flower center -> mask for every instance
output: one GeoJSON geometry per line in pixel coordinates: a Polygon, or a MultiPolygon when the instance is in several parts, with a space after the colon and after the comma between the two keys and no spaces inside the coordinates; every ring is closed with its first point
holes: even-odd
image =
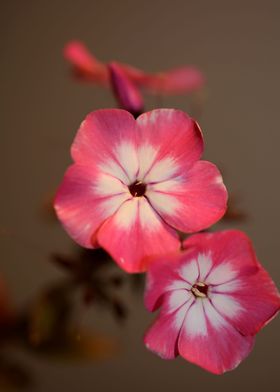
{"type": "Polygon", "coordinates": [[[141,181],[136,180],[134,183],[129,186],[129,190],[132,196],[135,197],[139,197],[144,195],[146,191],[146,184],[141,182],[141,181]]]}
{"type": "Polygon", "coordinates": [[[208,285],[205,285],[207,284],[200,282],[198,282],[192,286],[191,290],[195,297],[203,298],[207,297],[208,289],[208,285]]]}

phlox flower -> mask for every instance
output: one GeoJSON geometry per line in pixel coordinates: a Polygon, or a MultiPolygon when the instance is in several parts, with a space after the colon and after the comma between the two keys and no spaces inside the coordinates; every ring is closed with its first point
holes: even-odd
{"type": "MultiPolygon", "coordinates": [[[[119,63],[115,63],[120,67],[125,75],[135,86],[134,88],[143,88],[148,92],[152,94],[163,95],[182,94],[194,91],[200,89],[204,84],[204,78],[201,72],[193,66],[185,66],[153,74],[144,72],[127,64],[119,63]]],[[[71,41],[64,47],[64,57],[72,64],[75,75],[81,80],[92,83],[96,83],[105,86],[110,86],[110,71],[107,65],[101,62],[91,54],[82,42],[78,41],[71,41]]]]}
{"type": "Polygon", "coordinates": [[[126,272],[139,272],[147,270],[147,260],[150,256],[178,250],[181,244],[175,229],[185,232],[195,232],[206,228],[221,218],[226,209],[227,193],[218,169],[210,162],[199,160],[203,151],[203,141],[201,132],[197,124],[187,115],[181,111],[172,109],[159,109],[141,115],[135,120],[131,114],[121,109],[97,110],[89,114],[81,125],[71,149],[74,162],[67,171],[55,199],[56,212],[65,229],[74,240],[86,248],[103,247],[126,272]]]}
{"type": "Polygon", "coordinates": [[[253,347],[255,334],[273,318],[279,310],[280,304],[280,298],[274,283],[258,261],[248,237],[240,231],[230,230],[212,234],[202,233],[193,235],[184,242],[184,252],[158,258],[157,262],[151,264],[148,273],[145,297],[145,303],[148,310],[153,311],[161,307],[158,317],[145,335],[144,340],[147,348],[166,359],[171,359],[179,355],[209,371],[218,374],[233,369],[249,354],[253,347]]]}

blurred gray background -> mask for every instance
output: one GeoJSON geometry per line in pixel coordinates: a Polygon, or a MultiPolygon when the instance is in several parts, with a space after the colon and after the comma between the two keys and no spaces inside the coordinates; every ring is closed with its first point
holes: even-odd
{"type": "MultiPolygon", "coordinates": [[[[246,231],[253,241],[260,260],[276,282],[280,281],[279,238],[280,213],[279,158],[280,131],[279,127],[280,1],[210,1],[84,0],[74,1],[12,0],[8,2],[1,1],[0,20],[1,42],[1,68],[0,77],[1,99],[1,173],[1,209],[0,232],[1,252],[0,271],[5,277],[14,301],[19,306],[34,296],[42,286],[62,276],[63,272],[48,261],[51,252],[67,252],[73,245],[60,226],[45,219],[43,207],[55,190],[70,160],[69,149],[78,126],[88,112],[97,108],[114,107],[115,103],[109,90],[77,83],[70,78],[69,69],[62,56],[62,48],[71,39],[81,40],[103,61],[118,60],[132,64],[147,71],[157,71],[184,64],[194,64],[203,71],[207,79],[207,89],[199,122],[205,135],[206,145],[205,157],[219,165],[224,175],[225,183],[232,194],[237,195],[240,208],[250,216],[245,222],[220,224],[216,228],[233,227],[246,231]]],[[[29,364],[37,383],[29,390],[40,391],[164,391],[238,391],[249,390],[260,391],[279,382],[279,319],[275,320],[258,335],[256,347],[248,359],[236,370],[221,377],[214,376],[180,359],[171,362],[162,360],[145,350],[141,340],[144,330],[153,317],[147,314],[142,303],[142,299],[140,295],[130,297],[130,315],[124,325],[117,324],[108,313],[92,309],[86,311],[84,317],[96,330],[108,333],[121,342],[119,353],[111,359],[99,362],[65,363],[54,362],[28,354],[23,350],[15,350],[14,355],[29,364]]],[[[162,106],[189,110],[189,97],[163,98],[162,106]]],[[[147,109],[157,106],[156,100],[148,97],[147,109]]]]}

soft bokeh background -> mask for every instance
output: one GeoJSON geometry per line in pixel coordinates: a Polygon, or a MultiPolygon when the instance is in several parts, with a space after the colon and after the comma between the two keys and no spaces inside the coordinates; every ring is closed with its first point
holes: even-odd
{"type": "MultiPolygon", "coordinates": [[[[52,252],[70,253],[72,243],[59,225],[46,218],[43,206],[54,192],[70,160],[69,148],[79,124],[88,112],[97,108],[112,107],[116,104],[108,91],[74,82],[70,77],[68,68],[62,57],[62,48],[67,41],[74,38],[84,41],[97,57],[106,61],[114,59],[129,63],[149,71],[156,71],[183,64],[193,64],[202,69],[208,79],[205,106],[199,120],[205,134],[206,144],[205,157],[213,161],[222,168],[227,186],[239,199],[239,207],[250,216],[246,221],[221,226],[239,228],[247,232],[253,240],[259,257],[276,282],[280,281],[279,238],[279,203],[280,197],[279,174],[279,137],[280,1],[197,1],[84,0],[74,1],[12,0],[1,3],[0,18],[1,46],[1,134],[4,140],[1,156],[1,212],[0,231],[1,253],[0,270],[4,275],[14,301],[19,307],[35,296],[42,287],[62,277],[64,273],[49,261],[52,252]]],[[[27,388],[31,391],[101,391],[170,391],[225,391],[248,390],[261,391],[269,385],[276,387],[279,377],[279,318],[258,335],[255,349],[248,359],[236,370],[221,377],[214,376],[180,359],[170,362],[162,360],[145,350],[141,341],[144,330],[152,319],[144,310],[141,294],[129,294],[127,300],[131,312],[124,324],[117,324],[109,312],[91,307],[81,310],[80,322],[119,341],[119,352],[109,360],[91,362],[65,362],[53,361],[17,348],[12,351],[13,357],[27,365],[34,379],[34,384],[27,388]]],[[[163,99],[163,106],[187,110],[189,106],[186,97],[163,99]]],[[[150,98],[147,105],[151,108],[158,103],[150,98]]]]}

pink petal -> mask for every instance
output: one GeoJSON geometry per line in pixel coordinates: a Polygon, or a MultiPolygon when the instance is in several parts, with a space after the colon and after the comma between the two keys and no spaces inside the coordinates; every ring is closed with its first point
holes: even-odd
{"type": "Polygon", "coordinates": [[[240,276],[236,281],[235,291],[227,292],[227,284],[222,284],[213,289],[213,303],[220,313],[223,314],[234,327],[239,330],[242,334],[251,335],[255,334],[273,318],[276,316],[280,309],[280,297],[276,287],[267,272],[260,266],[256,272],[249,275],[240,276]],[[232,306],[228,307],[228,301],[235,301],[240,310],[232,314],[228,314],[228,309],[232,309],[232,306]],[[224,306],[224,302],[227,306],[224,306]]]}
{"type": "MultiPolygon", "coordinates": [[[[156,258],[150,262],[149,267],[147,272],[145,293],[144,300],[146,308],[152,312],[159,308],[162,303],[162,296],[166,293],[173,291],[173,290],[190,289],[191,287],[190,283],[185,278],[185,273],[180,268],[188,256],[190,261],[195,253],[191,251],[182,253],[166,254],[156,258]]],[[[191,272],[190,270],[187,273],[188,277],[191,272]]]]}
{"type": "Polygon", "coordinates": [[[201,233],[195,234],[186,239],[183,244],[184,249],[196,248],[197,253],[207,253],[211,252],[211,258],[213,262],[213,265],[208,275],[213,272],[212,278],[209,283],[215,284],[224,283],[236,277],[242,270],[242,274],[247,273],[255,272],[258,264],[254,250],[251,242],[247,235],[241,231],[237,230],[226,230],[214,233],[201,233]],[[230,266],[225,262],[230,260],[230,266]],[[221,270],[214,270],[220,266],[221,270]]]}
{"type": "Polygon", "coordinates": [[[165,254],[166,252],[177,251],[180,245],[176,232],[166,225],[154,211],[144,197],[135,198],[123,204],[114,216],[106,221],[97,233],[97,239],[100,245],[106,249],[120,266],[127,272],[144,272],[147,268],[147,258],[150,256],[165,254]]]}
{"type": "Polygon", "coordinates": [[[73,160],[84,165],[90,165],[116,177],[128,184],[134,181],[138,168],[138,161],[136,153],[136,147],[138,134],[137,133],[136,123],[132,115],[126,111],[119,109],[106,109],[93,112],[88,115],[81,125],[79,130],[72,145],[71,152],[73,160]]]}
{"type": "MultiPolygon", "coordinates": [[[[154,150],[155,154],[151,160],[151,164],[147,171],[143,176],[146,174],[150,177],[145,181],[161,181],[163,179],[173,178],[176,173],[181,174],[182,167],[186,168],[190,166],[199,159],[203,151],[203,140],[201,132],[197,124],[186,114],[180,110],[170,109],[158,109],[143,114],[136,119],[140,129],[140,136],[142,141],[150,150],[154,150]],[[162,176],[166,170],[169,173],[160,179],[158,175],[162,176]],[[152,174],[153,168],[156,173],[152,174]]],[[[153,155],[150,151],[149,155],[153,155]]]]}
{"type": "Polygon", "coordinates": [[[127,189],[120,181],[113,177],[103,174],[88,166],[82,166],[75,164],[69,167],[57,192],[54,205],[57,214],[65,229],[72,238],[81,245],[88,248],[94,247],[93,240],[93,236],[95,232],[104,221],[110,216],[115,213],[122,203],[132,197],[127,189]]]}
{"type": "Polygon", "coordinates": [[[64,55],[65,59],[69,61],[73,65],[77,76],[87,81],[91,81],[96,82],[107,85],[109,78],[108,71],[106,66],[95,58],[88,50],[82,42],[76,41],[71,41],[64,47],[64,55]]]}
{"type": "Polygon", "coordinates": [[[177,349],[177,345],[176,343],[178,338],[179,332],[178,328],[174,325],[172,325],[173,318],[169,315],[165,315],[167,316],[162,316],[156,319],[152,326],[148,330],[145,334],[144,339],[144,343],[149,350],[157,354],[164,359],[171,359],[175,358],[178,354],[177,349]]]}
{"type": "MultiPolygon", "coordinates": [[[[171,359],[175,358],[178,354],[178,349],[177,344],[178,338],[185,316],[189,308],[193,305],[194,300],[187,295],[185,299],[183,295],[183,299],[179,302],[179,306],[172,312],[167,313],[163,310],[153,324],[148,330],[145,334],[144,338],[144,342],[147,348],[161,357],[165,359],[171,359]]],[[[165,294],[164,303],[170,302],[171,295],[175,293],[171,293],[165,294]]]]}
{"type": "Polygon", "coordinates": [[[140,81],[140,85],[147,89],[150,93],[157,94],[171,95],[175,94],[182,94],[190,92],[195,91],[202,88],[205,83],[205,79],[202,73],[197,69],[193,67],[180,67],[164,72],[152,75],[146,75],[146,78],[142,78],[140,81]]]}
{"type": "Polygon", "coordinates": [[[180,230],[188,233],[202,230],[217,222],[224,214],[226,210],[227,196],[227,192],[217,167],[211,163],[206,161],[198,161],[193,166],[182,173],[182,176],[176,179],[152,185],[148,187],[147,196],[151,204],[158,212],[168,224],[180,230]]]}
{"type": "Polygon", "coordinates": [[[221,374],[237,367],[240,362],[247,357],[253,347],[254,341],[253,337],[244,337],[222,317],[213,307],[208,300],[201,300],[199,299],[191,306],[186,315],[180,334],[178,342],[178,347],[180,355],[189,361],[215,374],[221,374]]]}
{"type": "Polygon", "coordinates": [[[125,109],[136,117],[143,112],[144,105],[142,97],[137,87],[132,81],[126,74],[122,68],[116,63],[109,63],[110,78],[111,84],[115,97],[121,108],[125,109]]]}

